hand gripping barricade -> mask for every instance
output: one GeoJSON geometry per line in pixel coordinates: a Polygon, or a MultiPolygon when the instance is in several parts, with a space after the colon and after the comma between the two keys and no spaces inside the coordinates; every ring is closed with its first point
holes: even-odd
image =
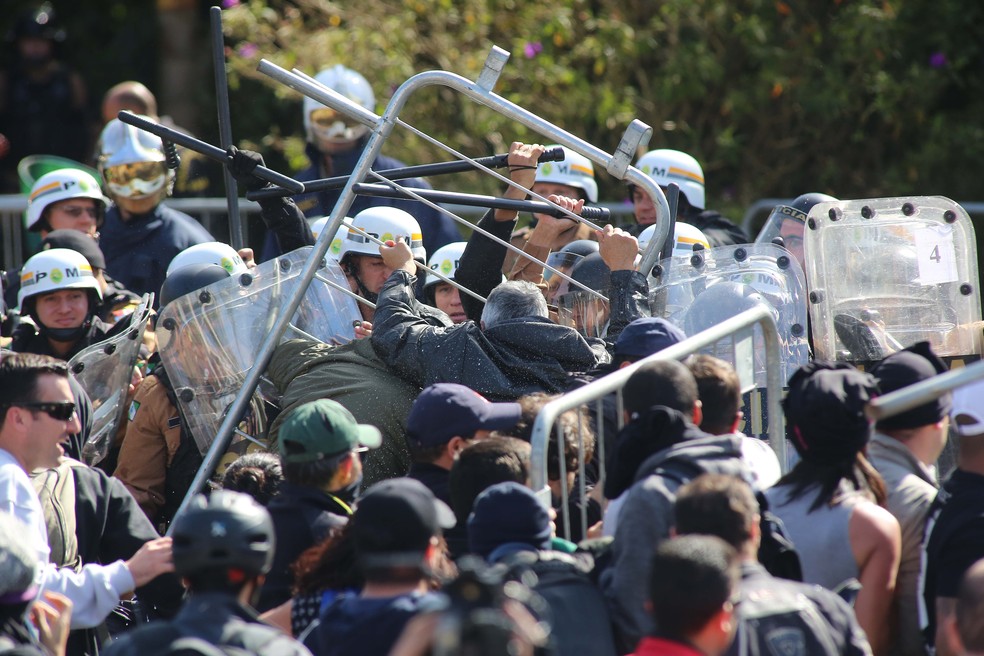
{"type": "MultiPolygon", "coordinates": [[[[510,54],[500,48],[493,47],[476,82],[446,71],[430,71],[414,75],[394,92],[382,117],[326,87],[300,71],[287,71],[264,59],[258,66],[260,72],[369,128],[364,151],[344,184],[339,199],[307,259],[298,268],[297,285],[291,292],[278,295],[279,311],[267,303],[262,343],[251,341],[248,349],[230,343],[228,329],[218,332],[208,316],[196,308],[167,308],[161,318],[174,320],[163,328],[164,340],[185,339],[180,333],[190,325],[197,337],[190,340],[192,353],[202,354],[204,347],[195,343],[195,339],[231,352],[209,380],[198,380],[201,391],[223,399],[221,412],[217,412],[219,404],[210,405],[211,419],[200,429],[211,444],[179,515],[193,493],[203,488],[231,438],[234,428],[249,406],[267,364],[304,298],[304,287],[315,278],[356,194],[388,195],[420,201],[473,229],[475,225],[437,205],[438,201],[563,215],[597,228],[590,220],[588,209],[603,217],[608,213],[601,208],[586,208],[583,216],[576,216],[533,193],[534,202],[407,188],[394,181],[426,174],[418,169],[464,165],[469,170],[480,169],[506,184],[516,185],[490,168],[504,166],[504,155],[499,165],[472,159],[398,119],[398,115],[413,94],[426,87],[438,85],[449,88],[543,136],[544,143],[556,143],[583,156],[619,180],[636,185],[650,195],[661,216],[670,216],[670,207],[662,191],[651,178],[630,165],[638,151],[648,142],[653,130],[639,121],[631,122],[613,156],[491,92],[510,54]],[[433,164],[380,173],[370,169],[385,141],[398,125],[462,161],[433,164]],[[230,406],[224,407],[235,394],[230,406]]],[[[227,158],[224,150],[122,111],[120,119],[220,162],[227,158]]],[[[271,170],[257,167],[256,175],[284,188],[272,190],[272,195],[285,195],[318,188],[319,183],[335,184],[330,180],[301,184],[271,170]]],[[[653,240],[656,246],[664,243],[670,227],[667,221],[653,240]]],[[[519,254],[521,250],[505,242],[506,249],[519,254]]],[[[235,283],[218,283],[217,288],[233,287],[235,283]]],[[[163,349],[180,354],[188,348],[163,349]]],[[[553,274],[568,278],[565,273],[550,269],[553,274]]],[[[191,360],[183,370],[194,371],[191,360]]],[[[465,293],[475,293],[451,282],[465,293]]],[[[258,326],[252,334],[261,335],[258,326]]]]}
{"type": "Polygon", "coordinates": [[[89,395],[93,407],[92,426],[89,437],[83,447],[82,459],[90,466],[97,464],[106,457],[112,445],[126,409],[126,397],[143,340],[144,331],[150,316],[153,294],[145,294],[136,310],[122,321],[129,321],[129,326],[115,337],[93,344],[76,354],[68,363],[69,369],[89,395]]]}
{"type": "Polygon", "coordinates": [[[957,203],[942,197],[907,197],[818,203],[809,213],[804,241],[814,350],[818,359],[841,360],[862,364],[873,362],[921,340],[929,341],[934,351],[949,362],[975,360],[981,357],[981,305],[975,236],[970,217],[957,203]]]}
{"type": "MultiPolygon", "coordinates": [[[[177,298],[166,306],[157,322],[157,334],[161,356],[174,390],[183,417],[202,454],[210,447],[232,401],[240,391],[255,361],[256,354],[269,332],[282,302],[302,286],[301,272],[312,251],[312,247],[305,247],[260,265],[248,273],[223,279],[196,292],[177,298]]],[[[305,337],[328,343],[345,343],[354,338],[353,322],[360,317],[355,301],[348,296],[347,282],[337,263],[332,258],[324,258],[291,321],[287,338],[305,337]]],[[[266,426],[263,400],[275,402],[271,390],[263,387],[262,392],[250,395],[250,412],[239,412],[239,418],[245,417],[250,429],[238,431],[255,438],[266,426]]]]}

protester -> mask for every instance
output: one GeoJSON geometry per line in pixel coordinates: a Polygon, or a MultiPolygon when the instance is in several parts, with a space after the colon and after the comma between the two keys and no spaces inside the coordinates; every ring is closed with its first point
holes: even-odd
{"type": "Polygon", "coordinates": [[[231,463],[223,475],[221,484],[223,489],[247,494],[263,506],[267,506],[270,501],[277,493],[284,479],[281,460],[276,454],[264,452],[244,454],[231,463]]]}
{"type": "Polygon", "coordinates": [[[182,576],[189,593],[188,599],[175,619],[138,628],[111,642],[105,656],[142,656],[148,653],[175,653],[183,648],[200,650],[199,641],[219,648],[240,650],[262,656],[286,655],[309,656],[308,650],[279,631],[261,622],[252,607],[266,572],[270,569],[275,550],[273,526],[268,512],[247,495],[221,490],[212,493],[208,499],[201,495],[196,496],[186,512],[177,518],[173,528],[175,572],[182,576]]]}
{"type": "Polygon", "coordinates": [[[855,613],[876,655],[888,653],[892,622],[892,603],[895,592],[901,549],[900,525],[883,506],[886,500],[885,483],[863,454],[873,431],[864,407],[877,393],[875,378],[843,363],[815,362],[800,368],[789,381],[789,391],[783,402],[787,431],[802,460],[772,488],[766,491],[769,507],[783,522],[800,555],[804,581],[834,589],[855,578],[862,585],[854,602],[855,613]]]}
{"type": "Polygon", "coordinates": [[[170,537],[148,541],[127,561],[85,565],[79,573],[49,564],[50,550],[43,509],[27,475],[39,467],[56,467],[69,433],[79,430],[66,364],[48,356],[29,354],[10,354],[0,358],[0,511],[14,515],[29,528],[28,540],[39,564],[44,564],[40,580],[46,589],[62,593],[73,602],[72,628],[91,628],[102,622],[123,595],[172,570],[170,537]]]}
{"type": "Polygon", "coordinates": [[[945,646],[945,651],[938,649],[937,653],[953,654],[957,656],[976,656],[984,653],[984,629],[980,620],[984,615],[984,562],[978,561],[962,576],[952,615],[946,619],[943,629],[946,640],[938,645],[945,646]]]}
{"type": "Polygon", "coordinates": [[[732,641],[737,626],[732,598],[738,587],[738,560],[735,550],[717,536],[680,536],[662,543],[656,547],[647,578],[649,590],[648,595],[654,629],[641,639],[633,656],[719,656],[725,653],[732,641]]]}
{"type": "Polygon", "coordinates": [[[294,408],[278,433],[278,450],[283,466],[284,480],[277,495],[268,504],[276,532],[278,551],[262,589],[257,608],[262,612],[281,604],[289,598],[292,581],[290,566],[302,552],[327,537],[331,531],[344,525],[352,514],[362,480],[360,450],[378,447],[381,441],[380,432],[374,426],[358,424],[349,412],[337,402],[323,399],[294,408]]]}
{"type": "Polygon", "coordinates": [[[761,535],[759,505],[751,488],[746,482],[732,476],[705,474],[680,487],[674,507],[675,528],[677,535],[700,534],[717,536],[736,549],[740,560],[741,580],[738,587],[739,602],[736,606],[739,625],[736,638],[728,653],[735,655],[770,653],[777,642],[801,654],[814,656],[857,655],[863,656],[871,653],[867,640],[848,604],[834,593],[819,586],[802,584],[771,576],[757,559],[761,535]]]}
{"type": "MultiPolygon", "coordinates": [[[[925,652],[918,613],[922,550],[927,516],[937,493],[935,465],[946,443],[952,395],[946,394],[936,401],[918,406],[905,412],[877,422],[867,453],[872,465],[884,479],[887,491],[887,508],[898,521],[901,527],[902,547],[896,591],[898,614],[892,654],[922,656],[925,652]]],[[[947,367],[932,351],[928,343],[922,342],[886,357],[871,369],[882,395],[929,379],[947,371],[947,367]]]]}
{"type": "Polygon", "coordinates": [[[440,571],[443,554],[440,539],[443,531],[454,526],[455,520],[452,511],[419,482],[411,479],[400,478],[379,482],[363,496],[352,519],[353,540],[358,561],[366,582],[359,595],[343,595],[323,611],[312,635],[318,656],[345,656],[356,653],[368,656],[386,656],[407,623],[414,615],[443,605],[429,589],[431,572],[440,571]]]}

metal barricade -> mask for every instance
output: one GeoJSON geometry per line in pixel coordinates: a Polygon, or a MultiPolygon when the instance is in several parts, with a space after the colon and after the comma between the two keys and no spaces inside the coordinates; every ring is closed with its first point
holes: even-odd
{"type": "MultiPolygon", "coordinates": [[[[769,441],[778,458],[784,473],[787,464],[784,420],[781,407],[783,386],[778,328],[773,315],[764,307],[757,307],[741,313],[711,328],[549,402],[541,409],[532,429],[531,483],[534,490],[550,506],[551,501],[547,478],[547,453],[551,430],[557,425],[556,437],[560,454],[564,453],[564,437],[556,420],[565,412],[595,402],[601,417],[603,398],[612,393],[616,394],[618,422],[621,429],[622,403],[621,390],[632,374],[647,363],[662,360],[681,359],[695,353],[699,350],[757,325],[762,329],[767,365],[768,429],[769,441]]],[[[561,506],[563,515],[566,537],[570,536],[570,519],[569,514],[566,464],[564,458],[560,457],[561,506]]],[[[601,478],[597,484],[604,486],[605,443],[604,422],[599,421],[597,439],[601,478]]],[[[584,465],[584,442],[579,439],[581,494],[585,494],[584,465]]],[[[582,529],[587,530],[586,507],[582,505],[581,518],[582,529]]]]}
{"type": "Polygon", "coordinates": [[[877,421],[892,417],[918,406],[935,400],[947,393],[966,385],[984,379],[984,361],[978,361],[961,368],[952,370],[920,382],[880,396],[869,403],[866,412],[872,420],[877,421]]]}

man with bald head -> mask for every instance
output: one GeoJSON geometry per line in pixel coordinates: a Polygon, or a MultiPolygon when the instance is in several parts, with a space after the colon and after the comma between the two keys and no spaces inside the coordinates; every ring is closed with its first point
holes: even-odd
{"type": "Polygon", "coordinates": [[[102,113],[103,125],[118,117],[119,111],[126,110],[156,119],[158,118],[158,110],[156,98],[148,88],[140,82],[131,80],[118,83],[107,91],[103,98],[102,107],[102,113]]]}

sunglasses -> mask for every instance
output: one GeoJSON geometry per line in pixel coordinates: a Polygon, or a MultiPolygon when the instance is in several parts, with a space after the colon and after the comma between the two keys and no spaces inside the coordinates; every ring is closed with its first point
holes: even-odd
{"type": "Polygon", "coordinates": [[[74,218],[78,218],[84,213],[93,218],[99,218],[100,214],[100,210],[95,207],[70,206],[68,207],[61,207],[57,209],[74,218]]]}
{"type": "Polygon", "coordinates": [[[36,402],[14,403],[6,404],[0,407],[21,407],[46,413],[50,417],[58,421],[69,421],[75,413],[76,409],[76,403],[69,401],[63,401],[59,402],[36,402]]]}

